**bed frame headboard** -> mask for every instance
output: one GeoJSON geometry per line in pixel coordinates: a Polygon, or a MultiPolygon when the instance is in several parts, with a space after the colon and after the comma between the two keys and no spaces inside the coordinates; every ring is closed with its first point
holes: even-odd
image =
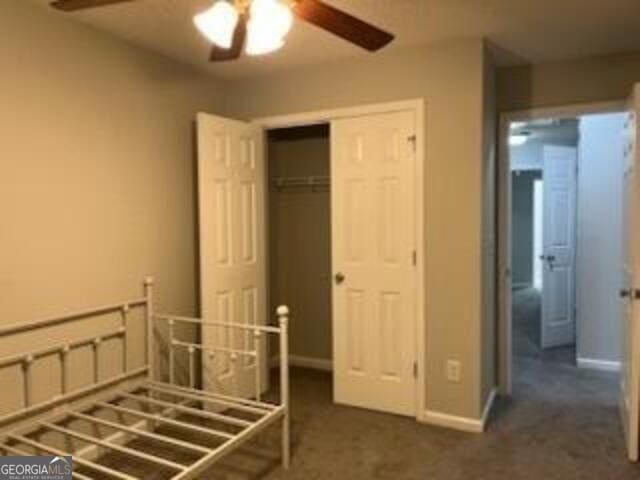
{"type": "Polygon", "coordinates": [[[72,323],[76,321],[107,314],[121,312],[121,326],[103,333],[0,358],[0,370],[20,366],[23,392],[23,407],[13,412],[0,416],[0,429],[12,423],[109,388],[122,382],[146,376],[151,380],[154,373],[153,332],[153,277],[146,277],[144,281],[144,296],[126,301],[36,321],[9,325],[0,328],[0,339],[13,335],[41,330],[72,323]],[[44,401],[35,404],[33,390],[33,365],[41,359],[57,357],[60,366],[59,393],[44,401]],[[133,369],[128,365],[129,347],[128,317],[130,310],[144,308],[146,350],[144,366],[133,369]],[[77,389],[69,389],[70,369],[68,357],[71,351],[92,346],[93,358],[93,380],[90,385],[77,389]],[[122,372],[107,379],[100,379],[100,356],[101,344],[106,340],[118,338],[122,341],[122,372]]]}

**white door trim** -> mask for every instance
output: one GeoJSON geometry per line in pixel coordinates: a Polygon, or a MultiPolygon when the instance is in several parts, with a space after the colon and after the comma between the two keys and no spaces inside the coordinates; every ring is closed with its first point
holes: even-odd
{"type": "Polygon", "coordinates": [[[417,199],[415,213],[417,263],[416,268],[416,290],[423,293],[416,296],[416,359],[417,365],[416,396],[416,419],[421,418],[426,406],[426,324],[425,307],[426,303],[425,276],[425,165],[426,154],[425,137],[425,131],[426,105],[424,99],[411,99],[402,101],[374,104],[370,104],[343,108],[289,114],[257,118],[252,121],[263,127],[265,131],[270,129],[305,126],[330,122],[337,119],[403,111],[410,111],[415,113],[416,141],[416,178],[415,195],[417,199]]]}
{"type": "Polygon", "coordinates": [[[512,391],[511,367],[512,363],[512,348],[511,335],[512,329],[511,306],[511,283],[510,278],[511,262],[511,184],[509,146],[508,142],[509,134],[509,126],[512,122],[546,118],[569,118],[587,114],[618,112],[623,112],[627,110],[626,100],[564,105],[564,106],[537,108],[501,113],[499,125],[498,166],[498,338],[498,379],[499,393],[503,395],[510,395],[512,391]]]}
{"type": "MultiPolygon", "coordinates": [[[[362,105],[342,108],[321,110],[256,118],[252,121],[267,129],[307,126],[322,123],[328,123],[336,119],[402,111],[407,111],[424,112],[424,100],[420,99],[407,100],[392,102],[362,105]]],[[[418,122],[415,127],[419,127],[418,122]]]]}

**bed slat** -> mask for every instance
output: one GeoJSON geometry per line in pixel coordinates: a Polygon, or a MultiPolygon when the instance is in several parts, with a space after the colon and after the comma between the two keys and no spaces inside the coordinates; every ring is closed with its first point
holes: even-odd
{"type": "Polygon", "coordinates": [[[157,422],[164,423],[195,432],[227,440],[232,439],[234,435],[224,432],[222,432],[180,421],[164,417],[160,415],[148,413],[111,404],[109,403],[99,402],[95,404],[98,406],[134,416],[136,416],[157,422]]]}
{"type": "Polygon", "coordinates": [[[195,452],[203,454],[207,454],[211,452],[211,449],[170,437],[152,432],[142,430],[110,421],[90,415],[88,415],[78,412],[69,412],[70,415],[76,418],[85,420],[89,422],[97,423],[107,427],[129,433],[141,437],[146,438],[195,452]]]}
{"type": "Polygon", "coordinates": [[[69,429],[47,422],[37,422],[43,427],[73,437],[91,444],[97,445],[115,451],[153,463],[159,464],[179,471],[184,471],[187,466],[150,454],[119,445],[103,440],[69,429]]]}
{"type": "Polygon", "coordinates": [[[187,480],[199,478],[201,473],[207,469],[213,463],[218,459],[244,444],[273,423],[281,418],[284,410],[281,406],[279,409],[269,415],[264,417],[253,424],[252,427],[237,435],[231,440],[221,445],[208,455],[194,464],[186,471],[172,478],[172,480],[187,480]]]}
{"type": "Polygon", "coordinates": [[[247,427],[253,424],[252,422],[215,413],[201,410],[194,408],[176,404],[140,395],[122,393],[121,397],[149,404],[171,408],[177,411],[182,412],[199,417],[218,421],[232,425],[242,427],[247,427]]]}

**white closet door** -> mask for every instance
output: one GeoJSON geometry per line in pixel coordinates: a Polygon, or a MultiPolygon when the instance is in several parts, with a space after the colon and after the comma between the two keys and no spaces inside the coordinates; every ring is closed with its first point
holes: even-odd
{"type": "MultiPolygon", "coordinates": [[[[252,325],[265,324],[266,310],[265,223],[265,176],[263,134],[260,128],[250,124],[201,113],[197,116],[198,132],[198,169],[200,244],[201,315],[206,320],[252,325]]],[[[256,363],[258,363],[261,376],[266,372],[265,357],[257,359],[241,355],[236,357],[227,353],[203,352],[203,387],[208,390],[243,396],[256,396],[256,363]]],[[[231,349],[254,349],[253,332],[204,325],[202,331],[203,344],[231,349]]]]}
{"type": "Polygon", "coordinates": [[[640,160],[640,150],[638,146],[638,118],[640,107],[640,86],[636,85],[631,100],[630,107],[631,111],[627,129],[628,143],[625,152],[625,162],[623,207],[625,216],[623,220],[624,260],[622,297],[625,304],[623,308],[622,336],[623,342],[622,351],[621,380],[620,384],[621,394],[620,408],[629,458],[633,461],[639,461],[640,412],[640,333],[640,302],[638,295],[640,284],[640,218],[640,175],[638,175],[640,160]]]}
{"type": "Polygon", "coordinates": [[[542,259],[544,263],[543,272],[542,321],[541,342],[543,348],[547,348],[571,344],[575,343],[575,251],[576,239],[577,151],[576,147],[552,146],[545,146],[543,150],[544,168],[543,174],[544,202],[543,224],[544,250],[542,259]]]}
{"type": "Polygon", "coordinates": [[[400,112],[333,121],[331,127],[332,151],[332,224],[334,355],[334,390],[335,402],[399,414],[415,415],[415,391],[414,363],[416,358],[415,319],[415,276],[413,260],[415,245],[415,154],[414,149],[415,121],[412,112],[400,112]]]}

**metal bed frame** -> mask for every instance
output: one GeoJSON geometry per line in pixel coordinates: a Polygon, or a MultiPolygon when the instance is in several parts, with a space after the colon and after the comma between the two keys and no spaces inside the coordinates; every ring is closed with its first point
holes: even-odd
{"type": "Polygon", "coordinates": [[[252,439],[270,425],[280,421],[282,430],[282,467],[288,470],[290,462],[288,336],[288,307],[282,306],[277,309],[278,327],[227,323],[204,319],[155,314],[153,307],[153,278],[147,277],[144,283],[144,297],[53,318],[1,327],[0,338],[70,324],[75,321],[101,315],[121,313],[121,323],[118,328],[87,338],[0,358],[0,369],[21,367],[23,407],[0,417],[0,451],[5,455],[27,456],[36,454],[73,457],[74,465],[81,467],[83,473],[73,472],[73,479],[92,480],[90,472],[121,480],[133,480],[137,478],[121,470],[99,463],[98,455],[89,452],[116,452],[133,460],[172,471],[171,480],[183,480],[196,478],[223,457],[252,439]],[[229,356],[233,364],[238,358],[249,357],[255,360],[255,397],[250,399],[217,393],[196,388],[196,352],[229,356]],[[252,348],[244,349],[180,341],[176,337],[176,324],[206,325],[253,336],[252,348]],[[260,361],[268,342],[261,340],[271,335],[279,338],[280,401],[275,404],[261,400],[262,389],[260,361]],[[60,393],[44,401],[34,402],[33,367],[39,359],[58,357],[60,369],[60,393]],[[128,317],[130,310],[144,308],[146,345],[144,366],[135,369],[128,365],[129,337],[128,317]],[[93,383],[78,389],[70,389],[70,352],[87,346],[93,350],[93,383]],[[100,349],[105,340],[119,339],[122,346],[122,373],[107,379],[100,379],[100,349]],[[169,382],[159,381],[155,375],[155,327],[157,322],[166,322],[168,329],[169,382]],[[128,440],[142,439],[185,451],[198,456],[195,461],[188,463],[179,462],[129,446],[128,440]],[[34,431],[62,434],[66,441],[74,439],[91,446],[83,450],[63,449],[33,437],[34,431]],[[175,352],[178,348],[188,352],[189,386],[178,385],[175,378],[175,352]],[[157,425],[166,425],[175,429],[216,440],[213,447],[187,441],[155,429],[157,425]],[[93,426],[93,434],[72,429],[66,424],[71,420],[82,420],[93,426]],[[118,422],[95,415],[96,411],[110,411],[117,414],[118,422]],[[98,426],[118,432],[110,437],[100,436],[98,426]],[[135,424],[128,424],[122,419],[124,414],[141,420],[135,424]],[[208,420],[228,427],[220,429],[202,425],[208,420]],[[188,422],[181,418],[181,414],[200,419],[200,423],[188,422]],[[122,400],[136,403],[140,409],[122,405],[122,400]]]}

